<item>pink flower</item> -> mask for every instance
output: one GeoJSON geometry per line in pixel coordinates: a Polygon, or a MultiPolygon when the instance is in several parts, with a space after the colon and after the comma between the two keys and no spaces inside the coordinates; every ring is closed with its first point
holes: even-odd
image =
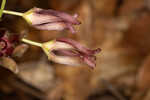
{"type": "Polygon", "coordinates": [[[75,28],[74,30],[73,25],[79,25],[80,23],[76,18],[79,16],[76,14],[73,16],[70,15],[66,13],[62,12],[49,9],[50,10],[46,10],[38,8],[34,8],[24,14],[24,18],[31,24],[34,26],[32,27],[34,27],[41,30],[61,30],[68,29],[73,33],[75,33],[75,28]]]}
{"type": "Polygon", "coordinates": [[[10,56],[12,53],[14,49],[14,44],[19,41],[19,37],[15,35],[14,35],[9,38],[6,34],[7,30],[6,32],[6,29],[0,29],[0,57],[3,56],[10,56]]]}
{"type": "Polygon", "coordinates": [[[60,38],[58,39],[54,40],[56,41],[51,41],[43,44],[43,49],[48,56],[50,60],[51,60],[57,63],[71,65],[77,65],[75,66],[82,64],[80,63],[84,63],[88,65],[92,68],[94,68],[96,65],[96,58],[95,54],[99,53],[101,50],[100,48],[94,49],[96,50],[92,50],[88,48],[87,48],[79,43],[71,39],[65,38],[60,38]]]}

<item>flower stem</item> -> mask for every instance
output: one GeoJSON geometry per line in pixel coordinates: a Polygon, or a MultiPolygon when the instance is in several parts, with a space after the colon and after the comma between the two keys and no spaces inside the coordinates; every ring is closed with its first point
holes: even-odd
{"type": "Polygon", "coordinates": [[[5,9],[6,1],[7,0],[3,0],[1,4],[0,17],[1,18],[3,13],[4,7],[5,9]]]}
{"type": "Polygon", "coordinates": [[[18,16],[23,16],[23,13],[12,11],[6,10],[1,11],[6,14],[8,14],[18,16]]]}
{"type": "Polygon", "coordinates": [[[42,44],[37,42],[36,42],[23,38],[21,41],[28,44],[40,47],[42,47],[42,44]]]}

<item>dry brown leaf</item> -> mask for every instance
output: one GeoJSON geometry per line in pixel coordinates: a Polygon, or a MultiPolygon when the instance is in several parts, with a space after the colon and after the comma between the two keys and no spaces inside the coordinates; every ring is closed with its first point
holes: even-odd
{"type": "Polygon", "coordinates": [[[5,68],[6,68],[15,73],[18,73],[19,71],[19,70],[15,61],[12,59],[8,57],[1,57],[0,60],[0,65],[5,68]]]}
{"type": "Polygon", "coordinates": [[[13,53],[13,57],[18,57],[18,58],[22,57],[25,52],[26,52],[29,47],[29,46],[25,44],[22,44],[18,46],[14,49],[13,53]]]}
{"type": "Polygon", "coordinates": [[[150,74],[150,56],[148,56],[144,61],[142,65],[139,70],[137,77],[137,86],[138,88],[143,90],[144,89],[148,89],[150,87],[149,83],[150,85],[150,76],[149,78],[150,74]]]}

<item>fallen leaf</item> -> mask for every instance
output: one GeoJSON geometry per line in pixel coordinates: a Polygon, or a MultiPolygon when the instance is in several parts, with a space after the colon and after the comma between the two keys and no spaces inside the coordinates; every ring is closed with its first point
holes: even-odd
{"type": "Polygon", "coordinates": [[[28,50],[29,46],[25,44],[22,44],[18,46],[14,49],[12,56],[14,57],[18,57],[18,58],[22,57],[24,53],[28,50]]]}
{"type": "Polygon", "coordinates": [[[0,60],[0,65],[5,68],[6,68],[15,73],[15,74],[19,72],[19,70],[15,61],[12,59],[8,57],[1,57],[0,60]]]}
{"type": "Polygon", "coordinates": [[[141,90],[149,88],[150,86],[149,87],[150,81],[150,76],[149,78],[150,74],[150,56],[148,56],[144,61],[142,65],[139,70],[137,77],[137,88],[139,89],[143,89],[141,90]]]}

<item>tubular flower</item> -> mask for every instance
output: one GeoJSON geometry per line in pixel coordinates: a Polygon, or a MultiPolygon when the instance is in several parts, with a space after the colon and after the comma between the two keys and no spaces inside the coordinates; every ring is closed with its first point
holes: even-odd
{"type": "Polygon", "coordinates": [[[77,19],[78,15],[76,14],[73,16],[70,15],[66,13],[53,10],[49,9],[50,10],[46,10],[38,8],[34,8],[25,13],[24,14],[23,16],[27,21],[28,22],[34,27],[41,30],[61,30],[68,29],[73,33],[75,33],[75,30],[72,25],[79,25],[80,23],[77,19]]]}
{"type": "Polygon", "coordinates": [[[49,59],[57,63],[63,64],[70,65],[78,66],[79,65],[82,63],[84,63],[88,65],[92,68],[94,68],[96,65],[96,58],[95,54],[99,53],[101,50],[102,49],[98,48],[94,50],[89,50],[91,49],[84,47],[86,46],[83,46],[79,43],[71,39],[65,38],[61,38],[48,42],[42,44],[42,47],[44,51],[48,56],[49,59]]]}

